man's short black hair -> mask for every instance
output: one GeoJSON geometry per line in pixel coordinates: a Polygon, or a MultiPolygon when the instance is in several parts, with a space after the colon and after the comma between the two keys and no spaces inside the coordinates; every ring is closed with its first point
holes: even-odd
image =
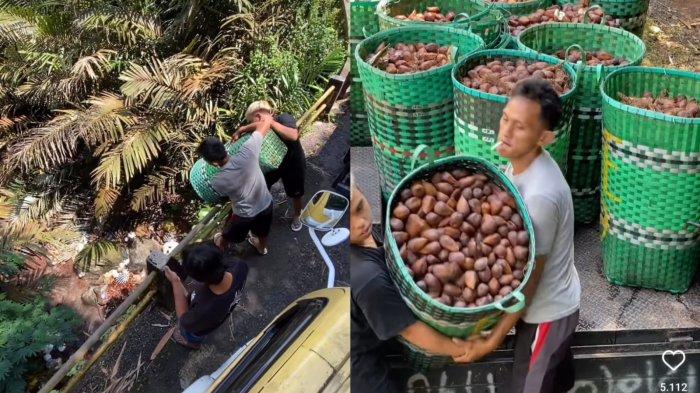
{"type": "Polygon", "coordinates": [[[183,265],[189,276],[200,282],[211,284],[216,284],[222,281],[224,277],[225,269],[223,262],[223,253],[217,246],[209,243],[204,243],[200,244],[195,244],[188,247],[183,250],[183,265]]]}
{"type": "Polygon", "coordinates": [[[227,156],[227,152],[225,146],[222,141],[218,138],[213,136],[207,136],[201,143],[198,149],[198,153],[209,163],[223,161],[227,156]]]}
{"type": "Polygon", "coordinates": [[[510,97],[523,97],[536,102],[540,104],[541,110],[541,119],[545,124],[548,130],[554,130],[561,120],[563,111],[560,97],[548,82],[542,79],[536,78],[531,78],[520,82],[515,86],[510,97]]]}

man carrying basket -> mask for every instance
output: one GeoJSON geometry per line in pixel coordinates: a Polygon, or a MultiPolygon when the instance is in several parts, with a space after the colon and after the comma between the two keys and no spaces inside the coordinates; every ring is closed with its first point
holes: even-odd
{"type": "Polygon", "coordinates": [[[504,110],[500,122],[497,152],[509,161],[506,174],[518,188],[527,207],[533,223],[535,239],[535,267],[523,291],[527,302],[524,311],[504,315],[487,338],[474,338],[465,342],[454,340],[466,345],[466,354],[453,358],[459,362],[474,362],[499,347],[511,329],[516,327],[516,340],[514,352],[513,379],[509,385],[513,392],[566,392],[574,385],[574,374],[571,343],[578,322],[581,286],[574,262],[574,211],[570,189],[561,171],[544,147],[553,142],[555,137],[554,131],[562,116],[562,105],[559,97],[547,81],[539,79],[529,79],[517,84],[504,110]]]}
{"type": "Polygon", "coordinates": [[[212,188],[219,194],[228,196],[232,203],[233,209],[223,233],[217,233],[214,239],[215,244],[224,250],[230,242],[239,243],[245,240],[249,233],[248,242],[262,255],[268,254],[266,244],[272,221],[273,209],[272,196],[267,187],[265,179],[259,164],[259,158],[264,137],[269,131],[271,127],[271,120],[266,118],[257,123],[250,139],[246,141],[235,156],[229,156],[222,141],[215,137],[206,137],[199,147],[199,154],[210,164],[222,169],[211,181],[212,188]]]}
{"type": "Polygon", "coordinates": [[[232,136],[232,140],[236,141],[243,134],[255,130],[262,121],[269,123],[272,130],[276,132],[287,147],[287,152],[278,169],[265,173],[265,179],[269,190],[275,182],[282,181],[287,197],[291,199],[294,211],[292,220],[291,229],[296,232],[302,229],[300,217],[302,209],[302,198],[304,194],[304,185],[306,164],[304,151],[300,142],[296,121],[291,115],[284,113],[274,116],[272,106],[266,101],[257,101],[250,104],[246,112],[246,119],[250,124],[240,127],[232,136]]]}

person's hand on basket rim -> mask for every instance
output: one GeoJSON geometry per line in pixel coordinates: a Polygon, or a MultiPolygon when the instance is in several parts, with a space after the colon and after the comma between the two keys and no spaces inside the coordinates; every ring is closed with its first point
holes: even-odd
{"type": "Polygon", "coordinates": [[[478,335],[473,335],[467,341],[456,338],[452,339],[455,345],[456,345],[464,350],[464,354],[460,356],[453,356],[453,360],[458,363],[471,363],[476,362],[496,349],[492,342],[487,339],[482,338],[478,335]]]}

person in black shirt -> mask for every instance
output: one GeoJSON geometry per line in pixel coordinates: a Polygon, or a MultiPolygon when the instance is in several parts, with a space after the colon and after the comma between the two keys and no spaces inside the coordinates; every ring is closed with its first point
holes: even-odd
{"type": "Polygon", "coordinates": [[[463,355],[465,351],[459,343],[443,335],[417,319],[402,299],[387,270],[384,249],[379,238],[372,233],[371,210],[367,200],[354,183],[351,194],[350,238],[351,278],[351,349],[352,369],[351,390],[361,392],[397,392],[404,391],[389,375],[389,367],[382,358],[384,347],[388,340],[400,336],[412,344],[430,353],[454,357],[463,355]]]}
{"type": "Polygon", "coordinates": [[[179,276],[172,270],[166,266],[164,270],[165,275],[172,285],[178,323],[172,337],[174,341],[189,348],[198,349],[206,335],[210,333],[223,324],[240,300],[241,294],[247,277],[248,267],[246,263],[234,257],[224,256],[219,248],[215,244],[204,243],[193,245],[183,250],[183,265],[187,275],[199,282],[188,299],[187,292],[179,276]]]}
{"type": "Polygon", "coordinates": [[[305,192],[304,188],[305,172],[306,165],[305,154],[299,139],[299,134],[294,116],[284,113],[274,116],[271,105],[265,101],[256,101],[249,106],[246,112],[246,120],[251,123],[240,128],[231,136],[234,141],[244,133],[253,131],[260,122],[269,119],[272,128],[280,137],[287,147],[287,152],[278,169],[265,174],[268,190],[274,184],[281,179],[287,196],[291,199],[294,211],[291,228],[295,232],[301,230],[302,226],[300,216],[302,209],[302,198],[305,192]]]}

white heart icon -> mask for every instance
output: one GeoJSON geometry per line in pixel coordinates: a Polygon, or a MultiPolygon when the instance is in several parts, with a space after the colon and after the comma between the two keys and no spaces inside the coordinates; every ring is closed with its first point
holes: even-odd
{"type": "Polygon", "coordinates": [[[662,360],[667,367],[673,371],[675,371],[685,362],[686,358],[684,351],[678,350],[675,351],[667,350],[662,354],[662,360]],[[666,358],[668,354],[671,358],[675,358],[678,354],[679,355],[681,356],[681,360],[674,366],[670,364],[669,363],[666,358]]]}

